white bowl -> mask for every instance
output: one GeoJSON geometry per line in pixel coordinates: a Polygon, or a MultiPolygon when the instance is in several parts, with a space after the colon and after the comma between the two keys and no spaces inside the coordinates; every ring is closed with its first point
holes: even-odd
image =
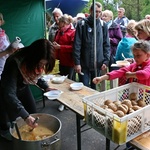
{"type": "Polygon", "coordinates": [[[55,75],[48,74],[50,75],[43,75],[42,78],[47,82],[49,82],[51,80],[53,80],[51,79],[55,77],[55,75]]]}
{"type": "Polygon", "coordinates": [[[59,97],[63,92],[59,90],[53,90],[49,91],[45,93],[44,92],[44,96],[46,96],[49,100],[53,100],[59,98],[59,97]]]}
{"type": "Polygon", "coordinates": [[[126,60],[118,60],[117,62],[116,60],[116,64],[119,66],[127,66],[131,64],[126,60]]]}
{"type": "Polygon", "coordinates": [[[83,86],[83,83],[81,82],[77,82],[70,84],[71,89],[74,90],[81,90],[83,86]]]}
{"type": "Polygon", "coordinates": [[[64,82],[67,77],[68,76],[59,76],[61,77],[56,77],[52,78],[52,82],[54,83],[58,83],[59,84],[64,82]]]}

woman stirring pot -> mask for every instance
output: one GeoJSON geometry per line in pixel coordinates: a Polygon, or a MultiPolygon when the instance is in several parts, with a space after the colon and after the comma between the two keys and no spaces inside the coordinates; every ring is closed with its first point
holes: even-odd
{"type": "Polygon", "coordinates": [[[35,118],[30,115],[31,114],[36,113],[36,108],[35,101],[29,87],[30,84],[36,85],[43,89],[43,90],[47,91],[51,90],[46,82],[39,77],[44,73],[49,73],[52,71],[55,64],[55,57],[52,45],[51,44],[48,40],[44,39],[39,39],[31,44],[31,45],[23,48],[18,51],[10,56],[7,60],[3,71],[1,79],[0,100],[0,135],[8,140],[11,140],[11,136],[9,132],[9,125],[12,121],[16,120],[17,117],[22,117],[28,125],[32,127],[33,128],[37,126],[38,125],[37,123],[33,124],[35,118]]]}

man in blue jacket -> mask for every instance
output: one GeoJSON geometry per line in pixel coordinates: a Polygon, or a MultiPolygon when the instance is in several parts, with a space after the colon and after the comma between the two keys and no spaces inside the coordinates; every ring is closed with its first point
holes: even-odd
{"type": "Polygon", "coordinates": [[[90,8],[90,15],[85,19],[80,20],[77,24],[74,42],[74,47],[73,54],[75,66],[75,71],[80,74],[79,75],[79,79],[81,83],[82,81],[84,85],[90,87],[94,89],[96,89],[96,85],[92,83],[92,79],[97,75],[100,75],[100,70],[104,70],[107,69],[108,64],[110,56],[110,47],[108,31],[107,25],[101,20],[100,19],[102,12],[102,7],[101,3],[97,2],[95,2],[96,18],[96,54],[95,56],[94,43],[94,20],[93,11],[94,5],[92,4],[90,8]],[[82,71],[84,74],[80,75],[82,71]],[[95,58],[96,55],[96,60],[95,58]]]}
{"type": "Polygon", "coordinates": [[[120,27],[122,32],[123,38],[126,34],[126,27],[129,21],[127,17],[125,15],[125,9],[123,8],[118,8],[118,17],[115,18],[114,22],[115,22],[120,25],[120,27]]]}

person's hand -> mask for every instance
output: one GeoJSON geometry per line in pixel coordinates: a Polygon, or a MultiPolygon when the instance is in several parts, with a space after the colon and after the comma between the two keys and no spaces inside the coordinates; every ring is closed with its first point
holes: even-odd
{"type": "Polygon", "coordinates": [[[27,124],[33,128],[37,127],[38,125],[38,123],[34,123],[35,119],[35,118],[30,115],[28,115],[30,116],[26,118],[25,121],[27,124]]]}
{"type": "Polygon", "coordinates": [[[96,77],[93,79],[93,83],[96,84],[101,83],[99,82],[103,81],[101,77],[96,77]]]}
{"type": "Polygon", "coordinates": [[[127,78],[136,78],[136,72],[132,72],[128,71],[128,73],[127,71],[125,75],[126,77],[127,78]]]}
{"type": "Polygon", "coordinates": [[[45,91],[47,92],[53,90],[58,90],[56,88],[52,88],[48,87],[45,91]]]}
{"type": "Polygon", "coordinates": [[[75,67],[74,68],[76,73],[81,73],[81,65],[75,65],[75,67]]]}
{"type": "Polygon", "coordinates": [[[107,68],[107,67],[104,63],[101,68],[101,70],[106,70],[107,68]]]}
{"type": "Polygon", "coordinates": [[[93,83],[96,84],[97,84],[103,81],[104,80],[110,79],[109,78],[109,76],[108,75],[104,75],[102,76],[93,78],[93,83]]]}
{"type": "Polygon", "coordinates": [[[56,42],[53,42],[53,46],[55,50],[56,50],[60,49],[60,45],[56,42]]]}
{"type": "Polygon", "coordinates": [[[6,48],[6,52],[9,54],[11,54],[18,50],[20,48],[13,48],[11,45],[6,48]]]}
{"type": "Polygon", "coordinates": [[[133,58],[126,58],[125,60],[129,62],[131,65],[134,61],[134,59],[133,58]]]}

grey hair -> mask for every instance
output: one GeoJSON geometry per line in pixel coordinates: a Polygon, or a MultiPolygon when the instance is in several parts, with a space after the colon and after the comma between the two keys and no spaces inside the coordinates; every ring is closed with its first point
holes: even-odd
{"type": "Polygon", "coordinates": [[[52,14],[57,13],[59,13],[62,17],[63,14],[61,10],[62,9],[56,8],[55,8],[52,13],[52,14]]]}
{"type": "Polygon", "coordinates": [[[119,7],[118,10],[119,12],[119,10],[124,12],[122,13],[125,13],[125,9],[123,7],[119,7]]]}
{"type": "Polygon", "coordinates": [[[135,44],[131,47],[132,51],[135,50],[141,50],[145,52],[146,53],[150,53],[150,42],[149,41],[141,40],[137,41],[139,42],[133,43],[135,44]]]}

